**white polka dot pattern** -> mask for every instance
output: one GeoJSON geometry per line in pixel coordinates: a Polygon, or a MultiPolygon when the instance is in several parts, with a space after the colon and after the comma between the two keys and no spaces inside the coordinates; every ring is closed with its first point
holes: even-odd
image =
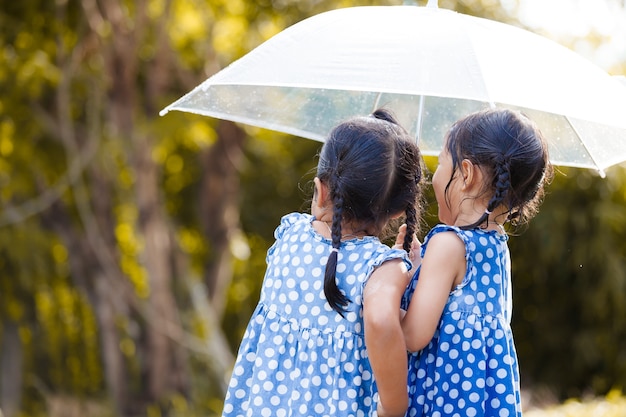
{"type": "Polygon", "coordinates": [[[326,301],[323,289],[324,271],[332,243],[314,231],[311,225],[313,217],[307,214],[293,213],[284,217],[275,233],[276,243],[268,250],[267,267],[259,303],[249,323],[241,343],[225,400],[222,416],[374,416],[377,395],[373,376],[364,343],[362,309],[362,295],[364,286],[375,267],[390,259],[401,258],[411,267],[404,251],[391,249],[373,237],[344,241],[341,245],[338,258],[337,277],[338,286],[352,302],[348,306],[344,318],[333,310],[326,301]]]}
{"type": "MultiPolygon", "coordinates": [[[[521,402],[517,358],[510,326],[511,309],[510,276],[510,257],[507,244],[507,236],[478,229],[467,231],[451,226],[438,225],[428,233],[421,250],[426,251],[430,237],[440,232],[453,231],[462,239],[466,247],[467,271],[463,281],[450,295],[444,310],[440,324],[428,346],[421,351],[409,355],[409,372],[408,377],[410,404],[407,416],[432,416],[521,417],[521,402]]],[[[410,298],[419,277],[419,268],[403,300],[403,307],[407,309],[410,298]]]]}

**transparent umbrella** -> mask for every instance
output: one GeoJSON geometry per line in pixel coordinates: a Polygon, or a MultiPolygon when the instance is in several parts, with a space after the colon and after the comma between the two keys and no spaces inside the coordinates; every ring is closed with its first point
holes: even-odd
{"type": "Polygon", "coordinates": [[[368,6],[339,9],[313,16],[286,29],[208,79],[193,90],[161,111],[179,110],[252,125],[322,141],[333,126],[350,116],[367,114],[381,105],[393,110],[403,125],[417,138],[424,155],[436,155],[440,151],[445,133],[452,123],[468,113],[488,106],[520,109],[537,122],[549,141],[551,158],[554,164],[597,169],[603,176],[605,168],[626,160],[626,87],[617,79],[574,52],[548,39],[514,26],[430,6],[368,6]]]}

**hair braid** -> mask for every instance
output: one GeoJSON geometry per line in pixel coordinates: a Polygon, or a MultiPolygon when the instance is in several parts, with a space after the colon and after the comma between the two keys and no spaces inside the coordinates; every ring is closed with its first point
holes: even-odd
{"type": "Polygon", "coordinates": [[[416,204],[412,204],[407,207],[405,213],[405,223],[407,226],[403,244],[403,248],[407,253],[410,252],[412,246],[413,238],[418,228],[417,225],[417,211],[415,205],[416,204]]]}
{"type": "Polygon", "coordinates": [[[472,228],[476,226],[481,225],[489,220],[489,214],[497,207],[505,201],[510,200],[509,195],[511,186],[510,171],[510,167],[505,157],[501,157],[495,162],[494,183],[494,194],[487,204],[486,211],[481,216],[476,223],[463,228],[472,228]]]}
{"type": "Polygon", "coordinates": [[[343,214],[343,197],[339,194],[333,193],[333,215],[331,228],[332,250],[329,256],[326,266],[324,280],[324,292],[328,302],[333,309],[343,316],[345,307],[350,301],[338,288],[336,280],[336,272],[338,261],[338,253],[341,243],[342,229],[341,225],[343,214]]]}
{"type": "Polygon", "coordinates": [[[504,160],[497,162],[495,169],[496,171],[494,176],[495,178],[495,191],[493,196],[489,202],[487,206],[487,210],[491,211],[503,202],[504,202],[508,194],[511,187],[510,172],[509,164],[504,160]]]}

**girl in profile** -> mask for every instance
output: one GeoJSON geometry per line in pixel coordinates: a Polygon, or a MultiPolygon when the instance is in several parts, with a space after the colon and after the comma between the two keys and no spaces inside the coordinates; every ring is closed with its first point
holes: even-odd
{"type": "Polygon", "coordinates": [[[468,116],[455,123],[448,134],[432,182],[438,205],[439,224],[427,234],[421,249],[422,262],[413,279],[405,300],[410,300],[402,325],[408,350],[416,353],[409,356],[409,376],[410,406],[407,416],[459,416],[510,417],[521,416],[521,404],[518,365],[511,327],[511,268],[505,223],[524,224],[535,214],[552,171],[544,138],[534,123],[520,113],[509,110],[485,110],[468,116]]]}

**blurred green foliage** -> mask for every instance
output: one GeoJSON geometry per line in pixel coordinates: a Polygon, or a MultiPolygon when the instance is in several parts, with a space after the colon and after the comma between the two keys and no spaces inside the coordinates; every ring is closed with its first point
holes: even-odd
{"type": "Polygon", "coordinates": [[[550,405],[538,408],[531,408],[523,414],[527,417],[587,417],[591,416],[612,417],[622,417],[626,416],[626,397],[622,395],[620,390],[615,389],[610,391],[605,397],[596,398],[592,398],[584,400],[576,399],[575,398],[566,400],[563,404],[557,405],[550,405]]]}
{"type": "Polygon", "coordinates": [[[560,398],[577,397],[585,393],[605,394],[613,388],[626,386],[626,213],[626,172],[623,165],[610,168],[605,179],[591,171],[562,168],[552,184],[539,214],[521,235],[510,240],[513,260],[514,294],[515,299],[513,324],[520,360],[523,384],[552,386],[560,398]]]}

